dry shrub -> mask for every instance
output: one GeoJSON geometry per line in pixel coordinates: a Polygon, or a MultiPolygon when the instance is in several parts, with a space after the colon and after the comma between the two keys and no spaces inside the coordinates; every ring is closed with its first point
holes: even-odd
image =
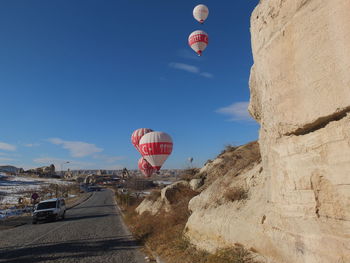
{"type": "Polygon", "coordinates": [[[120,193],[117,191],[116,190],[115,195],[116,199],[118,203],[124,211],[130,207],[133,207],[134,209],[141,203],[143,199],[141,198],[139,198],[133,195],[132,196],[130,192],[124,193],[120,193]]]}
{"type": "Polygon", "coordinates": [[[180,176],[181,179],[183,180],[190,181],[190,180],[198,178],[199,176],[198,174],[200,169],[196,168],[191,168],[184,170],[180,176]]]}
{"type": "Polygon", "coordinates": [[[206,179],[206,184],[209,185],[216,179],[225,175],[229,172],[233,176],[238,176],[244,169],[248,169],[251,166],[255,165],[256,163],[261,161],[260,151],[258,142],[255,141],[242,146],[237,147],[231,146],[226,146],[226,148],[217,158],[221,159],[222,161],[212,166],[208,172],[208,175],[206,179]]]}
{"type": "Polygon", "coordinates": [[[229,144],[225,145],[225,146],[224,150],[220,153],[218,157],[219,157],[227,153],[235,151],[238,147],[236,146],[230,145],[232,144],[229,144]]]}
{"type": "Polygon", "coordinates": [[[154,202],[155,201],[161,196],[161,191],[159,190],[156,190],[152,191],[150,195],[146,197],[146,199],[154,202]]]}
{"type": "Polygon", "coordinates": [[[253,263],[255,262],[254,257],[251,252],[247,250],[242,247],[235,247],[233,248],[227,248],[219,250],[214,254],[208,256],[208,262],[213,263],[253,263]]]}
{"type": "Polygon", "coordinates": [[[209,159],[205,162],[204,166],[208,165],[206,164],[210,164],[214,161],[210,159],[209,159]]]}
{"type": "Polygon", "coordinates": [[[244,200],[248,198],[248,190],[242,187],[235,187],[230,189],[229,190],[228,188],[224,194],[224,197],[226,201],[230,201],[232,202],[237,201],[244,200]]]}
{"type": "Polygon", "coordinates": [[[194,191],[187,186],[180,184],[178,184],[178,185],[172,188],[167,189],[167,190],[165,193],[166,198],[167,198],[171,205],[176,206],[174,205],[180,206],[184,204],[189,202],[190,198],[191,199],[198,194],[196,191],[194,191]]]}
{"type": "MultiPolygon", "coordinates": [[[[198,194],[198,193],[185,186],[179,186],[174,188],[169,196],[171,204],[171,210],[168,212],[162,211],[156,215],[152,215],[146,212],[140,216],[135,211],[135,207],[128,207],[125,213],[125,220],[136,238],[145,244],[158,254],[162,255],[164,257],[169,258],[169,262],[177,262],[170,259],[178,258],[179,254],[183,253],[191,248],[189,241],[183,238],[183,230],[190,214],[188,210],[188,201],[198,194]]],[[[188,261],[184,260],[183,263],[191,263],[197,261],[188,261]]]]}

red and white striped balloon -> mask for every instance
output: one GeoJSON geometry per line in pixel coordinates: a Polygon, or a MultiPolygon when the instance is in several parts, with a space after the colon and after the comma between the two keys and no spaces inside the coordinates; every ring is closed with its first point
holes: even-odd
{"type": "Polygon", "coordinates": [[[138,162],[138,167],[141,172],[147,177],[150,177],[153,173],[155,170],[147,161],[147,160],[142,157],[141,157],[138,162]]]}
{"type": "Polygon", "coordinates": [[[201,30],[197,30],[193,32],[189,35],[188,42],[191,48],[200,56],[202,55],[202,53],[206,48],[208,44],[209,38],[207,33],[201,30]]]}
{"type": "Polygon", "coordinates": [[[205,23],[204,22],[207,18],[209,14],[209,10],[207,6],[202,4],[200,4],[196,6],[193,11],[193,15],[196,20],[201,23],[205,23]]]}
{"type": "Polygon", "coordinates": [[[151,132],[144,135],[141,139],[139,143],[139,149],[142,156],[151,164],[154,169],[159,170],[171,153],[173,148],[173,143],[171,137],[167,134],[163,132],[151,132]]]}
{"type": "Polygon", "coordinates": [[[135,148],[140,152],[139,149],[139,142],[142,137],[147,133],[151,132],[154,130],[147,128],[141,128],[136,130],[132,133],[131,140],[131,141],[135,148]]]}

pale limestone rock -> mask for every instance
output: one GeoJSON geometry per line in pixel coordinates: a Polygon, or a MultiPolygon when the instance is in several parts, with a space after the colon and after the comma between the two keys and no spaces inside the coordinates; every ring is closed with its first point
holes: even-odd
{"type": "Polygon", "coordinates": [[[150,200],[146,198],[145,198],[136,209],[136,212],[141,215],[141,214],[145,212],[149,212],[151,215],[155,215],[162,209],[163,205],[163,201],[159,198],[156,200],[150,200]]]}
{"type": "Polygon", "coordinates": [[[290,262],[350,262],[350,119],[347,115],[350,110],[350,45],[350,22],[349,17],[350,1],[344,0],[323,1],[319,0],[264,0],[255,10],[252,15],[252,40],[254,60],[250,81],[251,95],[250,112],[261,124],[260,138],[259,140],[264,170],[268,176],[266,190],[268,201],[271,205],[276,216],[269,224],[271,229],[265,232],[272,238],[272,245],[278,248],[279,255],[266,254],[279,261],[290,262]]]}
{"type": "MultiPolygon", "coordinates": [[[[245,183],[249,190],[249,199],[245,202],[229,202],[222,200],[226,185],[218,179],[198,196],[192,199],[189,206],[192,212],[186,227],[186,234],[196,246],[210,251],[237,243],[256,250],[265,257],[267,262],[290,263],[326,263],[350,262],[350,83],[350,23],[349,16],[350,0],[262,0],[253,13],[251,19],[251,27],[254,62],[250,79],[251,99],[249,109],[252,115],[261,125],[259,144],[261,150],[263,171],[257,166],[234,179],[232,183],[245,183]]],[[[208,170],[209,166],[202,169],[208,170]]]]}
{"type": "Polygon", "coordinates": [[[247,244],[251,247],[258,250],[269,244],[264,235],[264,226],[261,222],[268,212],[266,209],[266,199],[264,196],[264,178],[261,172],[261,164],[257,164],[250,170],[236,177],[229,175],[219,178],[199,195],[193,198],[189,204],[189,208],[192,213],[186,225],[186,234],[190,239],[193,244],[203,249],[213,252],[220,247],[232,246],[236,243],[247,244]],[[233,202],[225,199],[225,192],[233,189],[238,186],[249,189],[247,200],[237,201],[233,202]],[[259,244],[262,239],[266,240],[265,244],[259,244]]]}
{"type": "Polygon", "coordinates": [[[203,185],[203,179],[192,179],[189,183],[190,186],[192,190],[196,191],[197,190],[203,185]]]}
{"type": "Polygon", "coordinates": [[[171,209],[172,202],[171,198],[175,190],[178,189],[182,187],[188,187],[189,189],[189,183],[186,181],[182,180],[174,183],[163,188],[159,197],[155,200],[151,200],[147,198],[144,199],[136,209],[137,214],[141,214],[145,212],[149,212],[150,214],[154,215],[161,211],[163,208],[168,213],[171,209]]]}

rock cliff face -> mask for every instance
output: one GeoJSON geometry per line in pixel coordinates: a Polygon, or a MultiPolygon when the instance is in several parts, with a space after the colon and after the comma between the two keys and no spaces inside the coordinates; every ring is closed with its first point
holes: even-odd
{"type": "Polygon", "coordinates": [[[249,197],[247,201],[217,203],[213,206],[213,201],[229,184],[215,182],[191,201],[189,206],[192,212],[185,231],[193,244],[213,252],[216,248],[239,243],[258,252],[270,262],[303,263],[350,262],[350,50],[350,21],[349,16],[350,0],[261,0],[251,16],[251,27],[254,62],[251,72],[250,86],[251,92],[250,112],[261,125],[259,141],[262,159],[263,172],[258,165],[249,170],[244,171],[231,182],[237,184],[245,184],[249,189],[249,197]]]}
{"type": "Polygon", "coordinates": [[[272,241],[280,246],[278,259],[287,262],[337,262],[341,260],[349,260],[350,250],[350,99],[350,29],[349,13],[350,1],[344,0],[325,1],[321,0],[265,0],[260,3],[253,13],[251,19],[251,28],[254,59],[250,82],[251,94],[250,113],[261,123],[260,144],[264,170],[267,177],[267,200],[273,208],[274,218],[266,218],[266,223],[278,230],[268,234],[272,241]]]}

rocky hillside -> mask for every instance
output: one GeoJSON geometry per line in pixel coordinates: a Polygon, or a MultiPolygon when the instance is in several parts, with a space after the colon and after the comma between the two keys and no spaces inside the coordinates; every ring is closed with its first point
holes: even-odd
{"type": "Polygon", "coordinates": [[[256,142],[237,148],[228,149],[194,175],[199,194],[190,200],[189,207],[191,214],[183,231],[191,243],[202,249],[210,251],[229,246],[242,246],[263,256],[265,262],[292,263],[335,263],[350,262],[350,74],[350,22],[349,18],[350,0],[261,0],[251,16],[251,29],[254,64],[251,71],[250,83],[251,97],[249,110],[251,114],[261,125],[259,140],[260,154],[256,142]]]}
{"type": "Polygon", "coordinates": [[[259,142],[263,164],[238,175],[249,189],[248,199],[243,202],[228,202],[218,205],[217,201],[228,186],[215,182],[198,196],[191,200],[189,206],[192,212],[187,224],[187,236],[199,247],[209,250],[238,243],[257,251],[265,257],[267,261],[293,263],[350,262],[350,95],[349,91],[350,79],[349,71],[350,67],[350,25],[348,13],[350,2],[346,0],[323,1],[319,0],[262,0],[253,13],[251,19],[251,28],[254,63],[251,72],[250,85],[251,93],[250,112],[261,125],[259,142]]]}
{"type": "Polygon", "coordinates": [[[148,213],[154,216],[175,211],[179,205],[187,205],[190,213],[187,223],[183,230],[183,234],[199,249],[215,253],[218,248],[237,247],[243,247],[257,253],[255,246],[244,246],[246,239],[241,239],[238,235],[245,236],[241,229],[236,224],[244,222],[244,227],[249,228],[250,234],[248,240],[254,239],[255,231],[254,227],[259,227],[256,222],[263,219],[264,213],[263,207],[266,198],[262,198],[264,183],[259,145],[256,141],[239,147],[228,147],[212,161],[208,161],[203,168],[183,174],[184,179],[164,188],[157,194],[156,192],[142,202],[136,209],[139,214],[148,213]]]}

